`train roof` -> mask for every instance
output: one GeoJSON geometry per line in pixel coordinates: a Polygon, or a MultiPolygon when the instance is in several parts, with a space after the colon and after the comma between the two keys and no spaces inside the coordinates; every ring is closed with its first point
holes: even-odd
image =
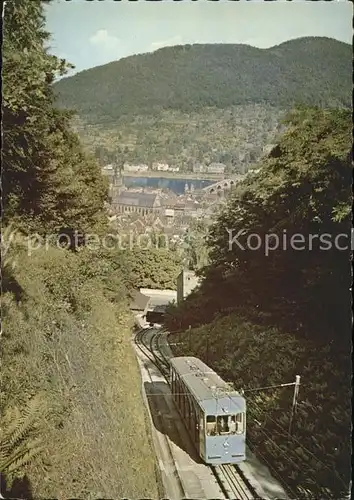
{"type": "Polygon", "coordinates": [[[208,412],[218,414],[224,411],[228,413],[245,411],[245,399],[238,392],[233,389],[216,373],[209,367],[199,359],[195,357],[175,357],[170,359],[171,366],[173,367],[200,405],[208,412]]]}

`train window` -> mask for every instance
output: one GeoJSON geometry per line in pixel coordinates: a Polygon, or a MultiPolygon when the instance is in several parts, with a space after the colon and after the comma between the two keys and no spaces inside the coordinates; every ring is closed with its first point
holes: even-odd
{"type": "Polygon", "coordinates": [[[174,372],[171,368],[171,373],[170,377],[172,389],[172,392],[174,392],[174,387],[175,379],[174,372]]]}
{"type": "Polygon", "coordinates": [[[184,386],[181,382],[180,388],[181,394],[181,407],[183,415],[185,415],[186,401],[186,395],[184,390],[184,386]]]}
{"type": "Polygon", "coordinates": [[[227,416],[218,416],[217,419],[217,431],[219,435],[222,434],[229,434],[230,432],[230,417],[226,415],[227,416]]]}
{"type": "Polygon", "coordinates": [[[235,431],[237,434],[241,434],[244,433],[245,423],[245,417],[244,413],[237,413],[235,417],[233,417],[235,420],[235,431]]]}
{"type": "Polygon", "coordinates": [[[212,436],[216,435],[216,417],[213,415],[208,415],[206,418],[206,433],[208,436],[212,436]]]}
{"type": "Polygon", "coordinates": [[[240,434],[244,433],[245,429],[245,418],[244,413],[239,413],[235,415],[223,415],[215,417],[216,416],[208,415],[206,418],[206,432],[208,436],[222,435],[233,434],[240,434]]]}

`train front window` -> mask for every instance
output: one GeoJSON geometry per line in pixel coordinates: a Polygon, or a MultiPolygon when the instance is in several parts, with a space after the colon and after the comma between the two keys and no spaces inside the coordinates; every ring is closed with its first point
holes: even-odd
{"type": "Polygon", "coordinates": [[[213,415],[208,415],[206,418],[206,434],[209,436],[215,436],[216,434],[216,417],[213,415]]]}
{"type": "Polygon", "coordinates": [[[206,418],[206,433],[208,436],[240,434],[244,433],[245,429],[245,418],[244,413],[238,413],[235,415],[224,415],[214,416],[208,415],[206,418]]]}
{"type": "Polygon", "coordinates": [[[235,420],[235,432],[236,434],[240,434],[244,433],[245,429],[245,414],[243,413],[237,413],[234,418],[235,420]]]}
{"type": "Polygon", "coordinates": [[[223,435],[231,433],[230,432],[230,416],[226,416],[218,416],[217,419],[217,432],[219,435],[223,435]]]}

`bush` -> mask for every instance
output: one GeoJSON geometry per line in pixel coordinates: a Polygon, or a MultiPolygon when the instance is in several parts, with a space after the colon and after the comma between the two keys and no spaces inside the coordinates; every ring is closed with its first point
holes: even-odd
{"type": "MultiPolygon", "coordinates": [[[[3,294],[4,330],[2,343],[3,369],[2,407],[4,411],[16,407],[23,411],[28,401],[38,394],[42,393],[48,418],[37,417],[36,427],[45,452],[40,456],[19,468],[15,478],[27,473],[35,497],[80,497],[87,498],[128,496],[137,498],[158,497],[154,455],[149,437],[150,433],[140,392],[140,376],[135,356],[130,343],[133,321],[127,306],[127,291],[124,287],[125,277],[117,270],[114,279],[121,284],[112,297],[112,283],[107,281],[111,264],[84,250],[76,254],[59,249],[37,250],[30,258],[23,250],[11,256],[16,262],[12,277],[24,292],[18,303],[10,288],[3,294]],[[106,274],[101,270],[107,266],[106,274]]],[[[5,471],[10,481],[14,477],[5,471]]]]}
{"type": "Polygon", "coordinates": [[[185,344],[174,347],[176,355],[193,355],[202,359],[220,374],[226,380],[232,382],[237,389],[244,389],[248,408],[248,443],[258,456],[264,456],[268,463],[281,475],[296,498],[342,498],[348,494],[350,475],[350,360],[348,355],[339,362],[329,346],[299,340],[293,335],[271,328],[265,328],[250,321],[238,314],[215,318],[212,323],[181,333],[170,334],[177,341],[185,344]],[[292,386],[278,389],[246,392],[252,389],[293,382],[297,374],[301,376],[298,404],[291,436],[288,435],[288,430],[293,391],[292,386]]]}

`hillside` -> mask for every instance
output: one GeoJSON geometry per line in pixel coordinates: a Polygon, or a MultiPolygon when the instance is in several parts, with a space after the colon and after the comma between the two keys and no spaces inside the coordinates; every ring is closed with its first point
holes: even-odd
{"type": "Polygon", "coordinates": [[[247,439],[251,450],[273,468],[274,474],[287,484],[290,498],[313,499],[346,499],[350,478],[350,427],[351,333],[352,328],[350,246],[352,194],[352,121],[350,110],[325,110],[318,108],[299,108],[288,114],[286,122],[287,128],[270,155],[258,165],[258,171],[246,177],[228,199],[204,238],[209,263],[198,272],[202,279],[200,286],[183,301],[169,307],[164,326],[171,332],[176,355],[196,355],[219,372],[222,377],[247,391],[247,439]],[[289,437],[292,390],[288,387],[270,390],[269,386],[293,382],[297,374],[301,379],[298,404],[289,437]],[[347,243],[338,246],[339,235],[347,243]]]}
{"type": "MultiPolygon", "coordinates": [[[[25,241],[19,237],[15,248],[11,248],[6,257],[10,265],[5,270],[5,280],[2,300],[4,332],[2,344],[3,377],[2,408],[6,416],[1,421],[2,429],[11,429],[10,423],[20,429],[21,419],[25,417],[34,427],[29,427],[24,438],[30,438],[28,443],[21,437],[12,451],[11,458],[26,445],[31,455],[29,465],[19,460],[20,470],[6,470],[8,483],[25,473],[33,493],[19,498],[124,498],[158,498],[157,472],[148,419],[140,391],[140,373],[131,344],[131,332],[133,324],[123,283],[127,271],[119,272],[112,260],[84,250],[76,254],[56,248],[42,249],[28,256],[25,241]],[[14,293],[20,289],[21,301],[17,301],[14,293]],[[37,395],[38,407],[34,407],[33,395],[37,395]],[[28,400],[30,405],[28,409],[23,404],[28,400]],[[104,273],[109,280],[104,284],[104,273]]],[[[0,461],[3,466],[9,440],[4,432],[1,442],[2,456],[0,461]]]]}
{"type": "Polygon", "coordinates": [[[218,317],[211,323],[179,333],[174,333],[170,336],[175,356],[197,356],[218,372],[224,380],[233,383],[236,389],[244,388],[247,400],[247,441],[250,450],[266,463],[275,476],[280,477],[291,498],[309,500],[330,498],[335,499],[345,498],[350,480],[350,362],[346,356],[337,365],[333,359],[330,347],[299,339],[291,333],[274,328],[266,328],[248,320],[240,314],[235,313],[222,318],[218,317]],[[256,388],[292,382],[297,374],[301,374],[301,384],[296,415],[293,421],[291,437],[288,433],[293,387],[287,387],[264,391],[251,391],[256,388]]]}
{"type": "Polygon", "coordinates": [[[162,48],[153,53],[132,56],[101,66],[90,69],[59,81],[55,86],[60,106],[76,109],[81,117],[95,124],[115,120],[126,114],[145,114],[170,109],[192,112],[207,106],[221,108],[252,103],[266,103],[279,107],[287,107],[296,102],[323,105],[350,106],[351,100],[351,50],[350,45],[328,38],[307,37],[290,41],[268,49],[261,49],[241,44],[197,44],[162,48]]]}
{"type": "Polygon", "coordinates": [[[174,110],[164,110],[153,115],[138,115],[131,117],[127,115],[112,123],[92,125],[77,116],[73,125],[87,149],[96,156],[102,165],[115,162],[121,166],[125,162],[150,164],[156,161],[163,161],[180,168],[180,171],[190,171],[195,161],[207,164],[214,162],[223,162],[229,172],[244,172],[261,156],[263,146],[274,141],[278,130],[278,124],[284,111],[266,104],[250,104],[230,107],[226,109],[206,108],[191,113],[174,110]]]}
{"type": "Polygon", "coordinates": [[[43,0],[6,2],[4,13],[3,76],[3,115],[4,131],[2,155],[4,173],[2,188],[3,214],[1,240],[1,299],[2,311],[0,417],[0,473],[2,498],[158,498],[162,496],[148,418],[141,392],[140,370],[131,344],[133,320],[129,304],[134,283],[124,253],[117,251],[101,252],[104,235],[108,233],[106,205],[107,189],[98,164],[84,154],[80,142],[71,129],[67,114],[55,108],[52,83],[57,76],[65,73],[65,64],[46,51],[50,34],[43,30],[45,23],[43,0]],[[86,237],[89,233],[100,242],[91,251],[86,237]]]}

